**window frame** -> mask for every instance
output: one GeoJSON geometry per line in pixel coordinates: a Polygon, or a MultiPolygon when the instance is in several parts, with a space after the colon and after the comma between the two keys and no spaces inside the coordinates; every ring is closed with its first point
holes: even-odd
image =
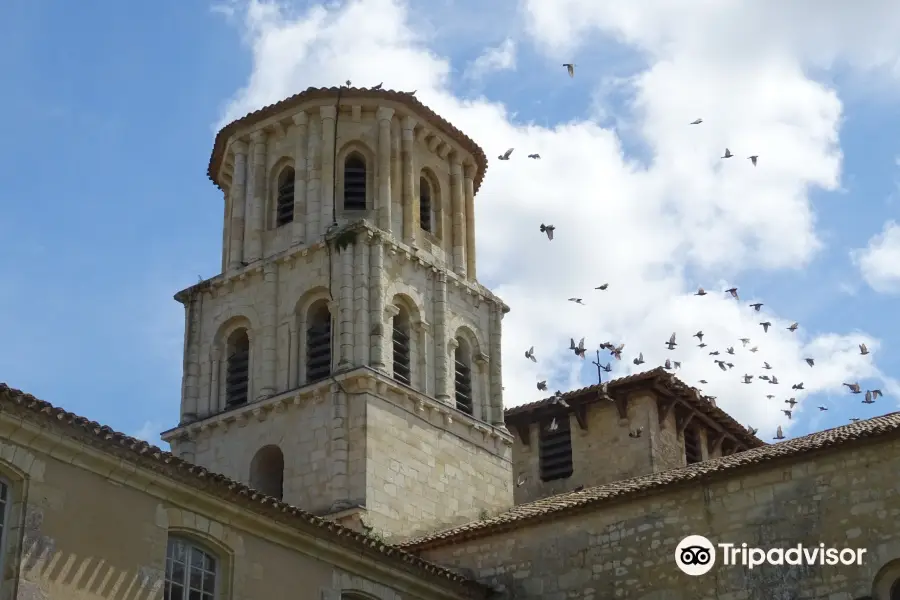
{"type": "Polygon", "coordinates": [[[275,179],[275,188],[273,228],[277,230],[285,226],[294,223],[297,217],[294,213],[294,207],[296,203],[296,188],[295,184],[296,178],[296,171],[289,163],[280,169],[275,179]],[[287,186],[289,184],[291,191],[290,197],[291,201],[291,218],[283,223],[279,223],[280,207],[280,202],[282,198],[282,188],[287,186]],[[284,177],[290,171],[290,178],[284,177]]]}
{"type": "MultiPolygon", "coordinates": [[[[191,591],[190,582],[191,559],[192,557],[191,550],[196,549],[214,560],[214,586],[212,594],[208,596],[211,600],[223,600],[227,591],[223,576],[223,566],[225,562],[220,555],[207,545],[200,542],[191,537],[177,533],[170,533],[167,538],[166,550],[163,579],[163,600],[188,600],[191,591]],[[169,550],[173,542],[182,542],[186,547],[186,556],[188,560],[184,563],[185,571],[185,580],[178,585],[182,585],[182,594],[180,598],[171,599],[171,594],[166,595],[167,587],[174,582],[169,579],[169,563],[170,559],[169,550]]],[[[202,590],[200,594],[206,594],[202,590]]]]}

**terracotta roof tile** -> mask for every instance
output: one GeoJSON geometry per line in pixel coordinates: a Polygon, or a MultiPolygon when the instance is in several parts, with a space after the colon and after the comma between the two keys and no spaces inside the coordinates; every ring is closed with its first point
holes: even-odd
{"type": "Polygon", "coordinates": [[[487,157],[481,147],[465,134],[409,93],[391,90],[377,90],[366,88],[346,87],[342,88],[333,87],[329,88],[309,88],[299,93],[250,113],[230,123],[221,129],[216,136],[207,172],[209,178],[220,190],[222,186],[215,175],[224,156],[228,139],[241,128],[276,115],[310,101],[336,98],[340,89],[342,99],[363,98],[379,98],[406,105],[419,116],[425,118],[428,124],[453,140],[474,157],[477,167],[474,183],[474,193],[478,192],[488,167],[487,157]]]}
{"type": "MultiPolygon", "coordinates": [[[[609,394],[613,395],[618,391],[634,386],[636,388],[642,384],[658,385],[691,407],[705,414],[749,448],[759,447],[766,444],[754,435],[750,434],[748,430],[722,409],[717,407],[709,398],[701,395],[698,390],[687,385],[661,367],[605,382],[609,394]]],[[[541,409],[551,406],[553,397],[504,410],[507,423],[521,420],[530,421],[532,416],[541,409]]],[[[589,401],[595,401],[604,384],[597,384],[564,393],[562,397],[568,400],[583,398],[589,401]]]]}
{"type": "Polygon", "coordinates": [[[505,513],[490,519],[470,523],[405,542],[399,546],[415,551],[494,534],[521,527],[528,522],[535,522],[601,506],[604,502],[635,496],[682,483],[707,480],[745,468],[780,459],[797,458],[809,453],[881,436],[900,435],[900,411],[774,444],[748,450],[732,455],[679,468],[558,495],[514,507],[505,513]]]}
{"type": "Polygon", "coordinates": [[[0,382],[0,411],[15,414],[29,420],[54,427],[70,437],[202,491],[210,493],[280,522],[288,524],[326,539],[401,567],[454,584],[480,597],[486,597],[490,589],[452,571],[426,561],[395,546],[387,544],[268,496],[234,480],[183,460],[155,446],[54,406],[0,382]]]}

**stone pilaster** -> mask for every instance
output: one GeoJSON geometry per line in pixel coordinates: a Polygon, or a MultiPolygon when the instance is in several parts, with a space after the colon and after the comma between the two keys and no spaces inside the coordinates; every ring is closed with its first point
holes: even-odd
{"type": "Polygon", "coordinates": [[[414,324],[414,330],[417,337],[416,368],[416,383],[414,387],[422,393],[428,395],[432,391],[429,379],[429,364],[428,339],[429,325],[425,320],[420,320],[414,324]]]}
{"type": "Polygon", "coordinates": [[[301,344],[298,318],[294,314],[289,325],[289,347],[288,370],[288,377],[287,390],[294,389],[299,386],[298,374],[299,360],[301,344]]]}
{"type": "Polygon", "coordinates": [[[333,383],[330,396],[333,400],[332,428],[330,450],[327,458],[330,462],[331,474],[329,485],[333,501],[332,510],[339,510],[344,507],[348,497],[348,478],[349,446],[348,423],[348,395],[333,383]]]}
{"type": "Polygon", "coordinates": [[[353,347],[353,361],[355,365],[360,366],[368,365],[370,357],[369,342],[369,272],[369,246],[361,237],[354,246],[353,301],[354,338],[353,347]]]}
{"type": "Polygon", "coordinates": [[[465,230],[466,246],[465,253],[466,259],[467,277],[471,280],[475,280],[476,276],[475,212],[474,207],[474,182],[475,166],[469,165],[465,168],[464,177],[465,217],[465,230]]]}
{"type": "Polygon", "coordinates": [[[253,188],[251,206],[249,236],[247,247],[247,261],[252,262],[262,258],[262,246],[265,223],[266,189],[266,165],[267,133],[261,129],[252,134],[251,138],[253,143],[252,152],[253,188]]]}
{"type": "Polygon", "coordinates": [[[490,412],[493,425],[505,427],[503,404],[501,346],[501,330],[502,310],[500,306],[492,303],[490,311],[489,356],[490,384],[490,398],[491,408],[490,412]]]}
{"type": "Polygon", "coordinates": [[[182,422],[190,422],[196,420],[198,416],[199,392],[199,353],[201,321],[200,317],[202,302],[202,293],[192,293],[186,304],[185,313],[186,326],[185,333],[182,404],[182,422]]]}
{"type": "Polygon", "coordinates": [[[385,231],[390,232],[392,228],[391,164],[391,125],[394,109],[381,107],[377,109],[376,117],[379,128],[377,161],[378,165],[377,177],[378,183],[377,206],[377,226],[385,231]]]}
{"type": "Polygon", "coordinates": [[[434,314],[434,354],[435,376],[435,396],[439,401],[450,404],[450,395],[448,381],[448,349],[447,312],[447,274],[439,270],[435,275],[434,286],[435,291],[433,308],[434,314]]]}
{"type": "Polygon", "coordinates": [[[263,293],[264,297],[262,303],[264,307],[262,311],[263,328],[261,340],[261,373],[262,379],[259,398],[268,397],[276,393],[277,343],[278,281],[278,268],[276,263],[272,262],[265,266],[264,273],[263,293]]]}
{"type": "Polygon", "coordinates": [[[307,158],[306,224],[306,243],[312,243],[317,240],[322,230],[321,219],[321,184],[322,162],[322,131],[321,120],[317,118],[309,119],[307,158]]]}
{"type": "Polygon", "coordinates": [[[230,221],[230,243],[228,265],[229,270],[239,269],[242,265],[243,256],[246,198],[247,156],[247,144],[241,141],[234,141],[231,146],[234,153],[234,170],[232,184],[229,190],[231,212],[230,221]]]}
{"type": "Polygon", "coordinates": [[[296,245],[304,242],[306,237],[306,206],[307,184],[307,131],[308,117],[306,112],[302,111],[293,116],[293,121],[295,125],[294,138],[294,172],[295,176],[294,185],[294,201],[292,231],[292,243],[296,245]]]}
{"type": "Polygon", "coordinates": [[[414,131],[417,122],[411,115],[403,118],[402,127],[401,151],[402,183],[403,229],[403,241],[410,246],[416,246],[418,215],[418,199],[415,195],[414,164],[414,131]]]}
{"type": "Polygon", "coordinates": [[[230,253],[229,243],[230,239],[230,226],[231,204],[231,196],[230,189],[224,193],[223,209],[224,211],[223,217],[222,234],[222,239],[221,272],[225,273],[228,269],[230,253]]]}
{"type": "Polygon", "coordinates": [[[369,326],[370,338],[369,342],[370,356],[370,366],[374,369],[385,371],[384,354],[384,326],[383,322],[385,285],[384,278],[384,248],[380,238],[376,236],[370,239],[369,261],[370,265],[369,274],[369,307],[370,321],[369,326]]]}
{"type": "Polygon", "coordinates": [[[335,221],[335,204],[336,200],[334,196],[335,158],[335,146],[336,142],[335,127],[337,108],[332,105],[320,107],[320,111],[322,130],[322,140],[321,199],[320,231],[323,235],[335,221]]]}
{"type": "Polygon", "coordinates": [[[451,183],[452,244],[452,251],[454,271],[462,277],[466,277],[466,260],[465,256],[466,230],[462,166],[458,155],[454,153],[451,157],[450,165],[451,183]]]}
{"type": "Polygon", "coordinates": [[[487,355],[482,352],[473,356],[473,388],[478,400],[477,406],[474,416],[488,423],[492,423],[493,409],[490,392],[489,360],[487,355]]]}
{"type": "Polygon", "coordinates": [[[402,234],[403,212],[402,189],[402,173],[401,144],[402,132],[400,119],[393,119],[391,123],[391,183],[392,215],[392,235],[399,238],[402,234]]]}
{"type": "MultiPolygon", "coordinates": [[[[339,276],[339,310],[340,356],[337,369],[347,368],[352,365],[353,355],[354,325],[353,316],[353,258],[354,248],[351,246],[346,248],[338,254],[337,258],[340,265],[339,276]]],[[[357,238],[357,243],[362,243],[361,239],[357,238]]]]}
{"type": "Polygon", "coordinates": [[[221,411],[219,404],[220,382],[220,376],[221,368],[220,357],[222,357],[222,348],[218,346],[214,346],[211,355],[211,371],[209,401],[209,414],[217,413],[221,411]]]}

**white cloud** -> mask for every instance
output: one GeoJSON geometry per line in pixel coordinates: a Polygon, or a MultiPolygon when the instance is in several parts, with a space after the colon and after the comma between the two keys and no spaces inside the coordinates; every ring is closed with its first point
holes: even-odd
{"type": "Polygon", "coordinates": [[[881,232],[870,239],[866,248],[853,251],[851,255],[863,278],[873,290],[884,293],[900,293],[900,225],[893,221],[888,221],[881,232]]]}
{"type": "MultiPolygon", "coordinates": [[[[865,341],[877,355],[878,341],[861,332],[835,333],[786,330],[791,316],[785,312],[751,311],[752,288],[737,302],[721,293],[749,269],[790,269],[804,266],[821,246],[807,192],[811,187],[838,188],[842,155],[837,140],[842,105],[833,91],[805,77],[804,64],[840,55],[869,67],[886,62],[900,43],[882,31],[889,19],[873,16],[864,22],[842,3],[790,3],[791,23],[768,22],[758,0],[658,3],[585,0],[526,2],[539,50],[569,58],[596,28],[646,52],[648,67],[631,80],[633,133],[651,150],[649,165],[640,166],[625,156],[615,133],[588,119],[549,128],[513,124],[506,106],[484,99],[462,100],[449,91],[450,62],[434,54],[408,27],[408,7],[392,0],[355,0],[338,9],[313,8],[292,18],[273,6],[253,2],[245,15],[254,68],[248,86],[237,93],[224,116],[227,121],[309,86],[330,86],[347,78],[362,86],[384,81],[388,89],[418,89],[417,97],[471,136],[493,157],[512,145],[518,149],[508,163],[493,162],[476,202],[479,274],[513,309],[504,320],[504,378],[507,407],[539,399],[535,381],[548,378],[552,390],[577,385],[581,362],[566,351],[570,337],[586,337],[589,349],[604,341],[626,342],[625,360],[615,365],[614,376],[657,366],[668,356],[684,362],[679,376],[692,385],[705,378],[704,392],[717,396],[719,405],[766,436],[782,419],[783,399],[826,390],[840,393],[843,381],[881,376],[871,357],[858,355],[857,344],[865,341]],[[742,373],[761,374],[762,360],[771,364],[782,385],[740,384],[742,373]],[[722,373],[707,351],[735,345],[734,370],[722,373]],[[556,224],[556,239],[549,243],[537,229],[541,222],[556,224]],[[710,348],[698,349],[689,336],[702,328],[710,348]],[[678,351],[666,353],[664,343],[674,329],[679,335],[678,351]],[[893,52],[872,53],[859,41],[868,38],[893,52]],[[533,344],[540,362],[534,366],[522,353],[533,344]],[[740,347],[739,337],[751,337],[757,355],[740,347]],[[641,350],[648,364],[636,367],[630,361],[641,350]],[[727,145],[738,155],[727,161],[718,159],[727,145]],[[587,307],[565,302],[572,295],[584,296],[587,307]],[[528,152],[540,152],[542,161],[522,160],[528,152]],[[766,319],[775,324],[767,335],[758,324],[766,319]],[[699,284],[711,292],[705,297],[692,296],[699,284]],[[802,381],[807,392],[792,392],[789,385],[802,381]],[[751,31],[771,37],[752,44],[751,31]],[[607,292],[591,291],[603,281],[611,283],[607,292]],[[810,28],[787,26],[808,17],[810,28]],[[760,155],[759,168],[745,159],[750,154],[760,155]],[[699,127],[687,124],[698,116],[705,120],[699,127]],[[802,360],[808,356],[817,360],[813,369],[802,360]]],[[[586,55],[576,58],[580,74],[593,69],[586,55]]]]}
{"type": "Polygon", "coordinates": [[[133,437],[151,444],[159,446],[162,443],[159,437],[160,429],[157,424],[147,420],[136,433],[131,434],[133,437]]]}
{"type": "Polygon", "coordinates": [[[507,70],[514,70],[516,66],[516,47],[515,43],[511,38],[507,38],[503,43],[496,47],[488,48],[476,59],[469,65],[464,74],[466,78],[474,80],[479,80],[489,74],[500,71],[507,70]]]}

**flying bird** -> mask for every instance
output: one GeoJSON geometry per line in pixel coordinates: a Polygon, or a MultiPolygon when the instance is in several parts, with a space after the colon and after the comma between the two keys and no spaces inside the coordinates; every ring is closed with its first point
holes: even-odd
{"type": "Polygon", "coordinates": [[[676,345],[676,334],[674,331],[666,344],[669,350],[674,350],[676,345]]]}
{"type": "Polygon", "coordinates": [[[709,355],[712,356],[717,356],[720,354],[718,350],[710,352],[709,351],[709,355]]]}
{"type": "Polygon", "coordinates": [[[746,384],[751,384],[753,380],[753,376],[751,375],[745,374],[743,377],[743,383],[746,384]]]}
{"type": "Polygon", "coordinates": [[[749,338],[740,338],[739,342],[740,340],[741,342],[743,347],[745,347],[749,344],[750,340],[749,338]]]}
{"type": "Polygon", "coordinates": [[[805,362],[811,367],[813,367],[815,363],[814,359],[812,358],[805,358],[805,362]]]}
{"type": "Polygon", "coordinates": [[[517,487],[520,487],[526,483],[528,478],[527,477],[524,473],[520,473],[517,478],[516,483],[517,487]]]}
{"type": "Polygon", "coordinates": [[[804,390],[804,384],[805,383],[801,382],[800,383],[792,385],[792,389],[795,390],[804,390]]]}
{"type": "Polygon", "coordinates": [[[823,412],[828,410],[828,407],[822,406],[821,405],[817,407],[820,411],[824,411],[823,412]]]}
{"type": "Polygon", "coordinates": [[[539,154],[535,153],[536,154],[530,154],[529,153],[528,158],[533,159],[539,159],[541,158],[539,154]]]}
{"type": "Polygon", "coordinates": [[[542,381],[537,382],[537,389],[540,391],[547,391],[547,384],[546,380],[542,381]]]}
{"type": "Polygon", "coordinates": [[[766,398],[770,400],[775,398],[775,396],[771,394],[767,395],[766,398]]]}
{"type": "Polygon", "coordinates": [[[872,397],[871,393],[868,390],[865,395],[865,397],[862,403],[867,404],[871,404],[875,402],[875,401],[872,397]]]}
{"type": "Polygon", "coordinates": [[[719,366],[722,371],[727,371],[727,368],[724,361],[718,360],[713,361],[719,366]]]}
{"type": "Polygon", "coordinates": [[[721,158],[725,159],[733,157],[733,155],[729,149],[727,147],[725,150],[725,153],[721,158]]]}
{"type": "Polygon", "coordinates": [[[758,379],[766,381],[770,381],[770,377],[767,375],[760,375],[759,374],[758,379]]]}
{"type": "Polygon", "coordinates": [[[771,370],[772,368],[769,364],[768,362],[764,362],[763,367],[763,368],[767,370],[771,370]]]}
{"type": "Polygon", "coordinates": [[[698,346],[698,348],[703,348],[707,347],[707,344],[701,342],[698,346]]]}
{"type": "Polygon", "coordinates": [[[753,436],[755,436],[758,431],[758,429],[748,426],[744,427],[748,433],[753,436]]]}
{"type": "Polygon", "coordinates": [[[584,305],[583,300],[580,298],[578,298],[573,297],[568,299],[568,301],[578,304],[583,305],[584,305]]]}
{"type": "Polygon", "coordinates": [[[759,323],[763,328],[765,333],[766,332],[767,334],[768,329],[771,325],[771,322],[765,321],[767,322],[761,322],[759,323]]]}
{"type": "Polygon", "coordinates": [[[576,64],[572,63],[564,63],[562,66],[566,67],[570,78],[574,78],[575,68],[576,64]]]}
{"type": "Polygon", "coordinates": [[[707,384],[709,382],[706,380],[702,379],[698,381],[700,382],[699,383],[703,384],[707,384]]]}
{"type": "Polygon", "coordinates": [[[785,439],[782,428],[780,425],[777,427],[776,436],[773,438],[777,440],[781,440],[785,439]]]}
{"type": "Polygon", "coordinates": [[[546,234],[549,240],[553,241],[554,237],[555,225],[546,225],[542,223],[540,226],[540,231],[546,234]]]}
{"type": "Polygon", "coordinates": [[[770,380],[769,381],[770,384],[777,385],[779,384],[779,382],[776,376],[772,376],[770,380]]]}
{"type": "Polygon", "coordinates": [[[761,308],[764,304],[762,303],[756,303],[748,305],[756,310],[755,311],[759,312],[761,308]]]}
{"type": "Polygon", "coordinates": [[[599,365],[599,368],[603,370],[605,372],[611,372],[611,365],[612,364],[608,363],[605,365],[599,365]]]}
{"type": "Polygon", "coordinates": [[[704,334],[701,330],[694,334],[693,337],[695,337],[702,342],[704,335],[704,334]]]}
{"type": "Polygon", "coordinates": [[[634,438],[639,438],[641,435],[643,431],[643,427],[639,427],[634,430],[629,432],[629,437],[634,438]]]}
{"type": "Polygon", "coordinates": [[[732,355],[736,354],[735,353],[735,351],[733,347],[730,347],[726,348],[726,353],[732,355]]]}
{"type": "Polygon", "coordinates": [[[581,357],[583,360],[585,357],[585,353],[584,338],[581,339],[578,345],[575,344],[574,339],[570,338],[570,350],[574,351],[575,355],[581,357]]]}
{"type": "Polygon", "coordinates": [[[558,424],[556,418],[554,417],[551,421],[551,422],[547,428],[548,430],[552,432],[557,430],[558,428],[558,424]]]}
{"type": "Polygon", "coordinates": [[[844,386],[848,387],[848,388],[852,394],[858,394],[862,393],[860,387],[858,383],[843,383],[844,386]]]}
{"type": "Polygon", "coordinates": [[[860,353],[861,355],[865,355],[869,354],[869,351],[865,343],[860,343],[859,346],[860,353]]]}
{"type": "Polygon", "coordinates": [[[877,389],[873,390],[867,390],[865,394],[865,400],[862,402],[868,404],[873,403],[878,398],[882,396],[882,392],[877,389]]]}
{"type": "Polygon", "coordinates": [[[677,361],[673,361],[673,365],[675,369],[680,369],[681,367],[681,362],[677,361]]]}
{"type": "Polygon", "coordinates": [[[624,343],[623,343],[618,346],[610,350],[611,355],[615,357],[617,360],[621,360],[621,357],[622,351],[625,345],[624,343]]]}
{"type": "Polygon", "coordinates": [[[707,295],[707,292],[703,289],[705,288],[700,287],[696,293],[693,295],[698,296],[703,296],[707,295]]]}
{"type": "Polygon", "coordinates": [[[732,369],[734,366],[734,364],[729,362],[730,363],[726,363],[726,366],[730,369],[732,369]]]}
{"type": "Polygon", "coordinates": [[[702,123],[704,121],[700,118],[697,119],[690,123],[690,125],[697,125],[702,123]]]}
{"type": "Polygon", "coordinates": [[[634,359],[633,360],[633,364],[637,365],[644,364],[645,362],[642,353],[639,353],[639,357],[634,359]]]}
{"type": "Polygon", "coordinates": [[[525,357],[536,363],[537,361],[534,355],[534,349],[533,345],[530,349],[525,352],[525,357]]]}
{"type": "Polygon", "coordinates": [[[786,329],[792,332],[794,332],[798,329],[799,325],[797,322],[794,322],[786,329]]]}
{"type": "Polygon", "coordinates": [[[514,150],[514,148],[509,148],[506,152],[498,157],[499,160],[501,160],[505,161],[510,159],[510,157],[514,150]]]}
{"type": "Polygon", "coordinates": [[[747,158],[750,160],[755,168],[757,165],[758,155],[754,155],[747,158]]]}
{"type": "Polygon", "coordinates": [[[739,300],[738,292],[738,288],[734,287],[725,290],[725,293],[729,293],[734,298],[739,300]]]}
{"type": "Polygon", "coordinates": [[[792,408],[797,404],[797,402],[795,398],[790,398],[790,399],[783,401],[787,404],[792,408]]]}
{"type": "Polygon", "coordinates": [[[756,353],[759,350],[757,346],[755,346],[751,348],[748,350],[752,353],[756,353]]]}
{"type": "Polygon", "coordinates": [[[563,399],[561,390],[560,392],[558,389],[551,400],[551,403],[557,404],[563,408],[568,408],[569,406],[567,402],[563,399]]]}
{"type": "Polygon", "coordinates": [[[595,288],[595,290],[599,290],[604,291],[607,289],[608,289],[608,283],[605,283],[595,288]]]}
{"type": "Polygon", "coordinates": [[[854,423],[858,422],[861,419],[853,417],[855,418],[850,418],[850,421],[854,423]]]}
{"type": "Polygon", "coordinates": [[[782,409],[782,412],[787,416],[790,421],[791,419],[792,411],[787,409],[782,409]]]}

